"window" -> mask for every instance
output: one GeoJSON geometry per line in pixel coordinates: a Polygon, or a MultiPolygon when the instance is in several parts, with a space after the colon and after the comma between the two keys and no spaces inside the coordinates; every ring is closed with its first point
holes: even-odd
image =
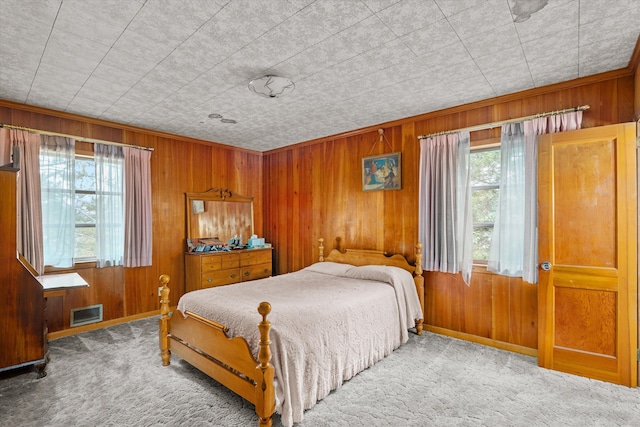
{"type": "Polygon", "coordinates": [[[115,205],[115,212],[110,199],[117,200],[123,197],[121,184],[122,164],[117,162],[102,162],[102,166],[93,156],[72,154],[65,156],[59,151],[44,150],[41,154],[40,159],[43,217],[44,253],[45,264],[56,267],[70,267],[77,262],[97,260],[98,253],[106,251],[112,240],[119,246],[120,240],[114,238],[122,228],[123,220],[122,203],[115,205]],[[104,234],[103,240],[107,240],[106,247],[98,248],[98,237],[99,217],[102,217],[105,229],[115,229],[115,234],[104,234]],[[106,169],[110,173],[101,179],[106,180],[115,179],[114,184],[108,183],[108,188],[103,187],[99,194],[97,175],[104,174],[106,169]]]}
{"type": "Polygon", "coordinates": [[[500,147],[492,147],[492,148],[472,150],[470,154],[473,230],[473,261],[487,261],[490,247],[492,234],[498,206],[498,201],[500,177],[500,147]]]}

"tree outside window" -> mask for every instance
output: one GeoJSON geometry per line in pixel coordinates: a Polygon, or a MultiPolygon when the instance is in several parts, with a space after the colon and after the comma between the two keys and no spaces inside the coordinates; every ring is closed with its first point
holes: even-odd
{"type": "Polygon", "coordinates": [[[470,158],[472,201],[473,231],[473,256],[474,262],[486,262],[488,258],[494,224],[496,217],[498,203],[500,176],[500,147],[493,147],[486,149],[476,149],[471,151],[470,158]]]}

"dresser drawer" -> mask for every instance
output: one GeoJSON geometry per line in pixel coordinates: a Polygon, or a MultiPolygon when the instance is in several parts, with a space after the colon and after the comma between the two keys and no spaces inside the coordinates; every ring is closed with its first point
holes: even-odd
{"type": "Polygon", "coordinates": [[[224,269],[228,269],[235,268],[239,267],[240,263],[240,254],[235,253],[230,253],[228,254],[224,254],[226,255],[220,257],[221,259],[221,268],[224,269]]]}
{"type": "Polygon", "coordinates": [[[206,288],[236,283],[240,281],[240,272],[238,268],[234,268],[232,269],[228,269],[220,270],[208,273],[202,273],[202,279],[201,284],[202,288],[206,288]]]}
{"type": "Polygon", "coordinates": [[[270,263],[272,258],[271,250],[252,250],[240,254],[240,261],[242,266],[253,265],[257,264],[270,263]]]}
{"type": "Polygon", "coordinates": [[[201,256],[201,269],[202,273],[221,269],[221,257],[217,256],[201,256]]]}
{"type": "Polygon", "coordinates": [[[271,262],[267,262],[269,263],[265,263],[247,266],[240,269],[241,281],[247,281],[252,280],[269,277],[272,275],[272,266],[271,262]]]}

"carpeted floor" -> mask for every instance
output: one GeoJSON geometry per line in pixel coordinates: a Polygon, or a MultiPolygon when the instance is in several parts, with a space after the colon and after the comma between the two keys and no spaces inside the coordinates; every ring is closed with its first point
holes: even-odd
{"type": "MultiPolygon", "coordinates": [[[[410,341],[381,362],[353,378],[306,413],[303,426],[640,426],[640,390],[628,388],[539,368],[536,359],[426,332],[422,337],[411,334],[410,341]]],[[[51,360],[46,378],[38,379],[33,371],[0,380],[0,426],[252,426],[258,424],[253,406],[230,392],[175,356],[170,367],[162,367],[157,344],[157,317],[58,339],[50,343],[51,360]]],[[[282,425],[277,415],[273,425],[282,425]]]]}

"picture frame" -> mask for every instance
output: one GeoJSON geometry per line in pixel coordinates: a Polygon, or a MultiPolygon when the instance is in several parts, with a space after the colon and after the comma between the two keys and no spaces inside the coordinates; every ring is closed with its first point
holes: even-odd
{"type": "Polygon", "coordinates": [[[192,203],[192,213],[195,215],[203,213],[205,210],[204,200],[193,200],[192,203]]]}
{"type": "Polygon", "coordinates": [[[402,186],[401,152],[396,152],[392,153],[362,158],[362,179],[363,191],[396,190],[400,190],[402,186]]]}

